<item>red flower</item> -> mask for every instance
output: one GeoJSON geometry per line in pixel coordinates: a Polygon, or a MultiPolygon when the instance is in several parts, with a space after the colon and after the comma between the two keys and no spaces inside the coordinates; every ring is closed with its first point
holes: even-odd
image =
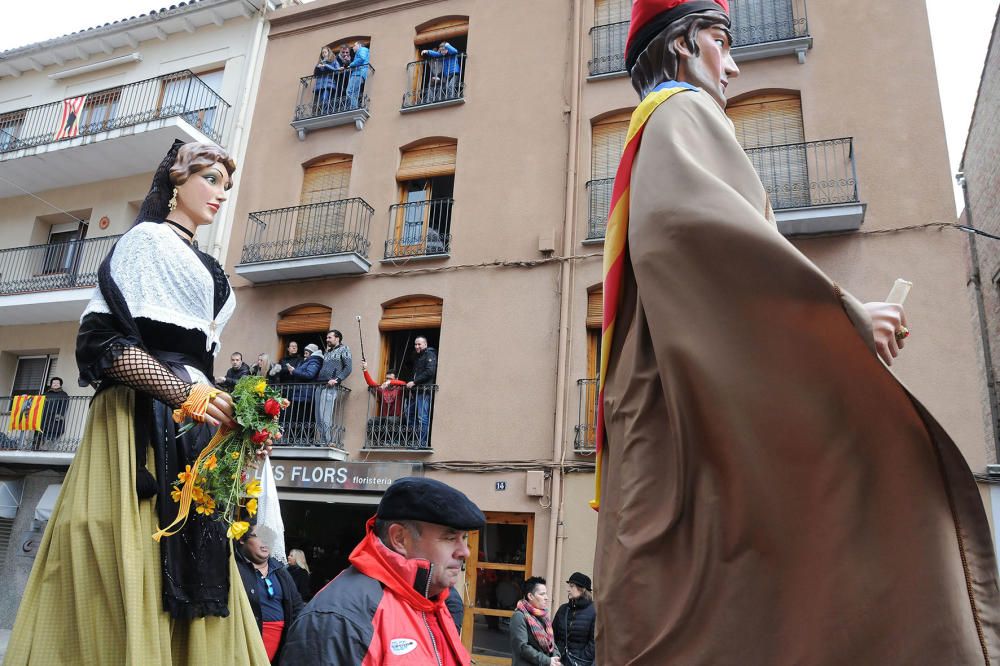
{"type": "Polygon", "coordinates": [[[278,416],[282,408],[280,404],[277,400],[271,398],[264,402],[263,408],[264,412],[268,415],[273,417],[278,416]]]}
{"type": "Polygon", "coordinates": [[[255,444],[262,444],[269,439],[270,435],[267,431],[263,430],[256,432],[250,437],[251,441],[255,444]]]}

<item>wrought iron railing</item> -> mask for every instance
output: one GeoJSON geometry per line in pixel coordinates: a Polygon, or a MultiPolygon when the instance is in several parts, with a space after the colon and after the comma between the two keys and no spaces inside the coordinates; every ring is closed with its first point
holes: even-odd
{"type": "Polygon", "coordinates": [[[295,108],[293,121],[303,120],[363,109],[369,110],[368,82],[376,70],[369,64],[342,69],[328,74],[300,78],[300,86],[298,102],[295,108]]]}
{"type": "Polygon", "coordinates": [[[746,151],[766,190],[774,210],[859,202],[856,168],[852,137],[791,144],[751,148],[746,151]]]}
{"type": "Polygon", "coordinates": [[[575,428],[574,449],[575,453],[589,454],[594,452],[596,444],[596,429],[598,405],[598,379],[581,379],[577,381],[579,402],[577,424],[575,428]]]}
{"type": "Polygon", "coordinates": [[[588,64],[590,76],[595,76],[626,71],[624,53],[630,21],[623,21],[610,24],[593,26],[590,31],[592,46],[592,57],[588,64]]]}
{"type": "Polygon", "coordinates": [[[408,87],[403,96],[402,109],[462,99],[464,95],[466,53],[455,54],[408,63],[407,68],[408,87]]]}
{"type": "Polygon", "coordinates": [[[420,385],[410,388],[403,386],[369,387],[365,449],[410,449],[425,450],[431,447],[430,431],[433,418],[435,397],[438,390],[438,385],[420,385]]]}
{"type": "Polygon", "coordinates": [[[451,217],[454,200],[449,197],[394,205],[390,207],[390,221],[387,239],[385,243],[385,259],[393,258],[447,254],[451,248],[451,217]]]}
{"type": "Polygon", "coordinates": [[[283,397],[289,400],[289,406],[281,412],[279,419],[282,427],[282,438],[276,443],[281,446],[312,446],[344,449],[344,438],[346,431],[344,420],[346,399],[351,390],[342,386],[329,387],[325,382],[304,382],[277,384],[283,397]]]}
{"type": "Polygon", "coordinates": [[[586,185],[589,200],[588,217],[588,227],[587,240],[599,239],[605,237],[606,226],[614,182],[614,178],[606,178],[588,181],[586,185]]]}
{"type": "Polygon", "coordinates": [[[374,209],[360,197],[341,200],[310,204],[250,213],[241,258],[241,264],[345,253],[354,253],[367,258],[370,245],[369,234],[374,209]]]}
{"type": "Polygon", "coordinates": [[[43,406],[41,418],[41,430],[12,430],[10,427],[13,396],[0,397],[0,451],[9,450],[59,452],[75,452],[82,438],[90,397],[84,396],[67,396],[63,393],[61,398],[52,398],[49,393],[43,406]]]}
{"type": "Polygon", "coordinates": [[[733,38],[733,46],[738,47],[797,38],[805,36],[809,34],[805,0],[730,0],[731,31],[733,38]]]}
{"type": "Polygon", "coordinates": [[[20,294],[83,287],[96,286],[99,266],[120,235],[96,238],[0,250],[0,295],[20,294]]]}
{"type": "MultiPolygon", "coordinates": [[[[153,78],[116,87],[88,93],[80,113],[78,132],[73,136],[84,136],[172,117],[181,117],[215,142],[221,142],[230,105],[197,76],[187,69],[153,78]]],[[[58,101],[0,115],[0,152],[7,152],[55,142],[63,119],[64,101],[58,101]]]]}

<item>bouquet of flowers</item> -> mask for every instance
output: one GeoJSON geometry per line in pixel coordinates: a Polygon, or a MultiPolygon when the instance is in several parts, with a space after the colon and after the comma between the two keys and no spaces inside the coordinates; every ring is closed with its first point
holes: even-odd
{"type": "MultiPolygon", "coordinates": [[[[154,540],[175,534],[183,527],[193,505],[196,513],[222,520],[228,524],[227,538],[237,539],[247,532],[250,526],[248,519],[256,514],[262,484],[250,474],[257,466],[257,451],[269,440],[280,440],[281,430],[278,420],[281,410],[288,407],[289,401],[281,397],[279,390],[269,385],[264,378],[248,376],[238,380],[233,391],[235,428],[220,427],[216,434],[194,462],[178,474],[171,496],[179,505],[178,515],[172,524],[153,535],[154,540]]],[[[174,412],[174,420],[179,423],[186,417],[180,409],[174,412]]]]}

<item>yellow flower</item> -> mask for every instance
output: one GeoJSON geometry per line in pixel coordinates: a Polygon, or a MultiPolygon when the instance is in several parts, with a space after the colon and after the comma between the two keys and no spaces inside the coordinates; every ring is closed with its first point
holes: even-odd
{"type": "Polygon", "coordinates": [[[254,388],[255,392],[260,396],[264,395],[267,384],[266,380],[260,379],[256,384],[254,388]]]}
{"type": "Polygon", "coordinates": [[[204,503],[200,504],[196,509],[196,513],[202,514],[208,516],[213,514],[215,510],[215,504],[214,500],[210,497],[206,497],[204,503]]]}
{"type": "Polygon", "coordinates": [[[246,494],[253,498],[259,497],[262,491],[262,488],[259,480],[252,480],[246,487],[246,494]]]}
{"type": "Polygon", "coordinates": [[[192,499],[196,502],[203,502],[206,495],[205,494],[203,489],[197,485],[192,488],[192,499]]]}
{"type": "Polygon", "coordinates": [[[248,531],[250,526],[248,522],[244,521],[239,521],[232,523],[227,531],[227,538],[232,539],[239,539],[248,531]]]}
{"type": "Polygon", "coordinates": [[[237,473],[233,473],[231,476],[232,481],[233,480],[236,480],[238,477],[237,473]]]}
{"type": "Polygon", "coordinates": [[[235,460],[239,459],[240,455],[240,451],[234,451],[230,454],[231,458],[235,460]]]}
{"type": "Polygon", "coordinates": [[[181,496],[182,492],[181,488],[175,488],[171,492],[171,497],[174,501],[179,503],[181,496]]]}
{"type": "Polygon", "coordinates": [[[185,483],[193,478],[193,474],[191,472],[191,466],[186,464],[185,471],[178,473],[178,479],[183,483],[185,483]]]}
{"type": "Polygon", "coordinates": [[[258,500],[255,498],[247,501],[245,508],[250,516],[254,516],[257,512],[258,506],[258,500]]]}
{"type": "Polygon", "coordinates": [[[216,467],[218,462],[215,454],[211,454],[205,461],[204,467],[208,470],[214,470],[216,467]]]}

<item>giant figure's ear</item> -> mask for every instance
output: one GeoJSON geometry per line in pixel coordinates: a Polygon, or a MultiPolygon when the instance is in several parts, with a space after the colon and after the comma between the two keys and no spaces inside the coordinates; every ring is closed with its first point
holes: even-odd
{"type": "Polygon", "coordinates": [[[678,35],[674,40],[674,49],[680,61],[690,60],[698,56],[697,54],[689,47],[686,34],[678,35]]]}

